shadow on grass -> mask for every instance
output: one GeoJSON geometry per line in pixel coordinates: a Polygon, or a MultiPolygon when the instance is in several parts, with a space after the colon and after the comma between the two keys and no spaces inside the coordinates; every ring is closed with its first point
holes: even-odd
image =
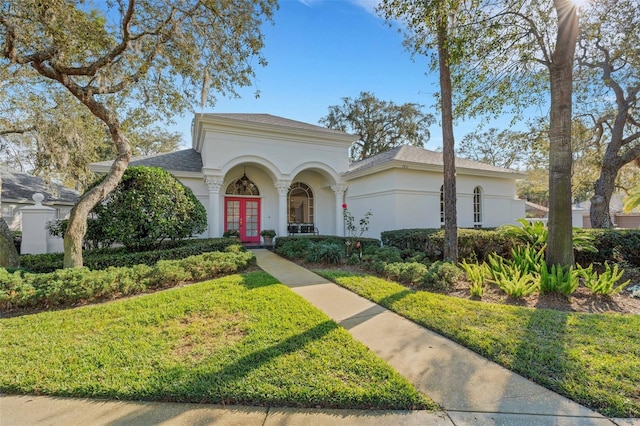
{"type": "MultiPolygon", "coordinates": [[[[285,398],[280,399],[276,396],[263,393],[258,389],[254,389],[250,382],[258,379],[249,377],[253,371],[278,358],[297,352],[312,342],[321,339],[339,327],[335,322],[329,320],[318,324],[308,330],[285,339],[274,345],[255,350],[235,360],[216,371],[211,369],[193,376],[187,376],[182,368],[166,371],[162,374],[173,379],[170,388],[161,392],[162,399],[181,400],[186,394],[197,395],[202,402],[228,404],[275,405],[280,404],[291,405],[292,400],[285,398]]],[[[263,383],[256,382],[256,388],[262,388],[263,383]]]]}
{"type": "Polygon", "coordinates": [[[401,300],[410,295],[414,294],[414,291],[407,289],[400,291],[391,295],[385,297],[376,302],[380,305],[391,309],[395,303],[401,300]]]}
{"type": "Polygon", "coordinates": [[[261,270],[253,271],[242,274],[242,279],[241,284],[246,288],[250,290],[273,285],[281,284],[281,282],[266,272],[261,270]]]}
{"type": "MultiPolygon", "coordinates": [[[[563,384],[567,377],[567,371],[574,367],[570,367],[565,348],[568,317],[568,313],[544,309],[532,309],[529,314],[528,320],[518,340],[518,345],[513,356],[511,369],[529,379],[551,390],[569,396],[563,390],[563,384]]],[[[555,400],[545,402],[550,412],[555,410],[557,414],[570,414],[562,411],[566,409],[559,400],[556,404],[555,400]]],[[[509,404],[511,402],[504,396],[503,403],[509,404]]]]}

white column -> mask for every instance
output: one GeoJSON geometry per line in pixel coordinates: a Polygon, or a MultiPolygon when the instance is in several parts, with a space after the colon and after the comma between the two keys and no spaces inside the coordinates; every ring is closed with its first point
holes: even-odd
{"type": "Polygon", "coordinates": [[[335,236],[345,236],[343,210],[342,206],[344,202],[344,195],[347,189],[347,185],[342,184],[331,185],[331,189],[334,191],[335,197],[335,217],[336,223],[335,236]]]}
{"type": "Polygon", "coordinates": [[[222,236],[221,230],[220,211],[220,190],[224,181],[224,177],[214,176],[205,176],[205,182],[208,187],[209,191],[208,214],[208,234],[209,238],[220,237],[222,236]]]}
{"type": "Polygon", "coordinates": [[[38,254],[47,253],[47,245],[48,233],[47,224],[56,218],[56,210],[41,204],[44,199],[44,195],[40,193],[35,193],[32,197],[35,202],[35,206],[24,207],[21,209],[22,219],[22,237],[21,254],[38,254]]]}
{"type": "Polygon", "coordinates": [[[287,228],[288,220],[287,195],[292,181],[286,180],[280,180],[275,183],[275,186],[278,192],[278,236],[287,236],[288,234],[287,228]]]}

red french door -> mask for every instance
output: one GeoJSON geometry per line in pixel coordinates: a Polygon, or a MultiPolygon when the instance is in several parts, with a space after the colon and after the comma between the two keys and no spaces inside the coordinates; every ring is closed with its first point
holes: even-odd
{"type": "Polygon", "coordinates": [[[238,230],[240,234],[240,238],[243,243],[260,243],[260,199],[252,198],[247,198],[227,197],[225,200],[225,230],[229,230],[233,229],[238,230]]]}

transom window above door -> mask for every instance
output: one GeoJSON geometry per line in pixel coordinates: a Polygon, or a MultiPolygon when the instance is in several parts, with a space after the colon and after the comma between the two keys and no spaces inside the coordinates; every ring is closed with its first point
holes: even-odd
{"type": "Polygon", "coordinates": [[[246,175],[246,173],[243,173],[243,176],[231,182],[227,187],[225,193],[227,195],[257,196],[261,194],[260,193],[255,183],[250,180],[246,175]]]}

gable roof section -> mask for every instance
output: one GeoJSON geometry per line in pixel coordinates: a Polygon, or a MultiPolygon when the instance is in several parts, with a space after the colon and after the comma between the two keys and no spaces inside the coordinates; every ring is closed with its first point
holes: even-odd
{"type": "MultiPolygon", "coordinates": [[[[201,154],[190,148],[169,153],[156,154],[147,156],[133,157],[128,165],[133,166],[159,167],[178,175],[187,175],[193,173],[200,174],[203,166],[201,154]]],[[[89,167],[92,171],[102,173],[107,173],[113,162],[113,160],[89,164],[89,167]]]]}
{"type": "Polygon", "coordinates": [[[201,117],[217,117],[227,119],[243,121],[249,123],[263,124],[290,128],[295,129],[300,129],[339,135],[346,133],[341,131],[307,123],[268,114],[240,113],[210,113],[208,114],[202,114],[201,117]]]}
{"type": "Polygon", "coordinates": [[[359,138],[339,130],[331,129],[320,126],[268,114],[236,113],[204,113],[196,115],[192,125],[192,147],[199,153],[202,149],[206,131],[213,129],[220,132],[226,133],[260,135],[266,139],[273,138],[283,140],[288,139],[296,141],[310,141],[308,143],[350,145],[359,138]]]}
{"type": "MultiPolygon", "coordinates": [[[[402,145],[389,150],[350,164],[350,170],[344,175],[347,177],[355,177],[364,176],[382,170],[394,168],[405,168],[409,167],[420,170],[425,170],[442,171],[443,167],[443,154],[439,152],[433,151],[418,147],[406,145],[402,145]]],[[[526,174],[520,172],[515,170],[498,167],[488,164],[462,158],[456,158],[455,162],[456,168],[456,172],[467,174],[490,176],[503,176],[508,175],[513,178],[518,179],[526,177],[526,174]]]]}
{"type": "Polygon", "coordinates": [[[55,204],[74,205],[80,194],[76,191],[52,182],[49,186],[44,179],[27,173],[8,168],[2,167],[2,194],[1,198],[3,203],[7,202],[24,203],[33,204],[32,195],[37,192],[45,194],[44,204],[55,204]]]}

